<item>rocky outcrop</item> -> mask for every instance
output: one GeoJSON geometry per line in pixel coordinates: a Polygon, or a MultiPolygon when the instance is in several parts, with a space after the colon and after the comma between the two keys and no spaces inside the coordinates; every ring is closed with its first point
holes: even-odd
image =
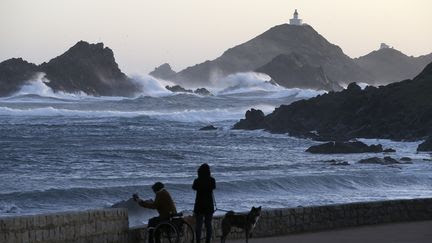
{"type": "Polygon", "coordinates": [[[175,85],[171,86],[168,85],[164,87],[166,88],[166,89],[172,92],[178,92],[193,93],[193,91],[189,89],[186,89],[179,85],[175,85]]]}
{"type": "Polygon", "coordinates": [[[289,54],[282,54],[277,56],[268,63],[256,70],[256,72],[264,73],[269,75],[275,83],[287,88],[300,88],[322,90],[342,90],[342,87],[336,82],[331,81],[326,75],[322,67],[320,66],[313,66],[308,59],[293,52],[289,54]]]}
{"type": "Polygon", "coordinates": [[[294,136],[301,136],[324,140],[345,140],[355,138],[383,138],[399,140],[416,140],[432,134],[432,103],[429,96],[432,92],[432,62],[416,77],[412,80],[406,80],[377,88],[369,86],[363,90],[354,83],[350,84],[347,89],[340,92],[331,92],[306,100],[297,101],[289,105],[283,105],[277,108],[270,114],[264,117],[246,116],[246,119],[239,121],[234,127],[238,129],[265,129],[272,132],[281,133],[288,133],[294,136]]]}
{"type": "Polygon", "coordinates": [[[18,91],[22,85],[24,85],[28,81],[34,77],[39,70],[37,66],[24,60],[20,58],[12,58],[0,63],[0,96],[9,96],[18,91]]]}
{"type": "Polygon", "coordinates": [[[136,84],[123,73],[121,71],[115,61],[113,51],[107,47],[104,47],[103,43],[94,44],[90,44],[84,41],[80,41],[63,54],[47,62],[40,65],[40,69],[46,74],[46,78],[50,81],[48,85],[55,91],[62,91],[71,93],[84,92],[87,94],[99,96],[132,96],[141,88],[136,84]]]}
{"type": "Polygon", "coordinates": [[[363,164],[376,164],[385,165],[402,164],[413,164],[410,162],[400,162],[397,160],[391,157],[388,156],[383,158],[374,157],[360,160],[356,163],[363,164]]]}
{"type": "Polygon", "coordinates": [[[428,63],[432,62],[432,54],[416,57],[408,56],[398,50],[391,48],[386,48],[374,51],[364,56],[354,59],[357,64],[373,76],[373,80],[366,80],[372,84],[388,84],[400,80],[411,79],[415,77],[428,63]]]}
{"type": "Polygon", "coordinates": [[[165,63],[157,67],[151,72],[148,74],[156,78],[164,79],[165,80],[169,80],[175,76],[176,72],[172,70],[171,66],[167,63],[165,63]]]}
{"type": "Polygon", "coordinates": [[[241,129],[252,130],[265,128],[264,120],[265,116],[263,112],[261,110],[257,110],[252,108],[252,109],[247,111],[245,115],[245,119],[241,119],[239,122],[234,125],[233,129],[241,129]]]}
{"type": "MultiPolygon", "coordinates": [[[[269,63],[276,57],[282,54],[289,54],[293,52],[307,59],[308,65],[315,67],[322,67],[327,77],[335,82],[360,81],[371,79],[370,75],[359,67],[351,58],[344,54],[340,47],[330,43],[310,26],[306,25],[299,26],[285,24],[274,27],[254,38],[244,43],[229,49],[216,59],[211,61],[207,61],[185,69],[176,74],[173,80],[181,84],[196,85],[208,84],[212,82],[216,82],[221,78],[233,73],[253,71],[269,63]]],[[[304,71],[309,70],[305,67],[304,71]]]]}
{"type": "Polygon", "coordinates": [[[164,87],[171,92],[191,93],[192,93],[204,96],[211,96],[212,94],[211,92],[204,88],[199,88],[195,90],[187,89],[186,89],[179,85],[175,85],[171,86],[168,85],[164,87]]]}
{"type": "Polygon", "coordinates": [[[432,151],[432,137],[429,137],[429,138],[425,140],[425,141],[418,145],[417,151],[424,151],[422,152],[428,151],[432,151]]]}
{"type": "Polygon", "coordinates": [[[378,144],[379,145],[367,145],[359,141],[351,142],[341,142],[337,141],[335,142],[330,142],[318,145],[315,145],[310,147],[305,151],[307,152],[317,154],[329,154],[350,153],[379,153],[383,151],[382,145],[378,144]]]}
{"type": "Polygon", "coordinates": [[[210,91],[205,88],[198,88],[193,92],[196,94],[204,96],[210,96],[213,94],[210,91]]]}
{"type": "Polygon", "coordinates": [[[198,130],[202,131],[206,131],[217,130],[217,128],[212,125],[208,125],[208,126],[203,127],[198,130]]]}

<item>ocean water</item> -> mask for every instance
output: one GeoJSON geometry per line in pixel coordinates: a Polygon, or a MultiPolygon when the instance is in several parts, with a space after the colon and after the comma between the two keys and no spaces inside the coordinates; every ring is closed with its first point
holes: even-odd
{"type": "Polygon", "coordinates": [[[190,94],[174,94],[164,89],[165,82],[148,77],[140,79],[148,88],[135,98],[109,97],[93,97],[80,94],[53,93],[39,77],[13,96],[0,99],[0,216],[7,216],[108,207],[115,205],[124,205],[129,208],[131,225],[144,223],[154,212],[136,207],[128,201],[133,193],[139,193],[142,198],[152,198],[151,185],[157,181],[162,181],[173,196],[179,210],[189,212],[193,209],[194,195],[191,186],[199,164],[208,163],[217,182],[215,196],[218,209],[244,211],[253,206],[275,208],[375,200],[432,197],[432,164],[430,153],[416,153],[417,142],[397,142],[386,140],[360,140],[370,144],[379,143],[398,151],[391,154],[363,154],[315,155],[303,152],[310,146],[320,142],[290,137],[285,134],[273,134],[263,131],[240,131],[231,129],[234,123],[244,116],[245,111],[253,107],[268,113],[281,104],[288,104],[296,100],[309,98],[324,92],[296,89],[286,89],[266,83],[266,78],[256,74],[240,74],[226,79],[222,85],[211,90],[215,95],[207,97],[190,94]],[[374,156],[383,157],[388,155],[396,158],[411,157],[413,164],[390,166],[356,164],[358,160],[374,156]],[[328,160],[347,161],[349,166],[333,166],[328,160]],[[198,131],[209,123],[217,127],[216,131],[198,131]]]}

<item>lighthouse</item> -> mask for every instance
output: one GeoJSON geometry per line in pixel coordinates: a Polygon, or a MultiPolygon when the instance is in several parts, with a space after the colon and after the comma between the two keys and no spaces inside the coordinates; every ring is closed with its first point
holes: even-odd
{"type": "Polygon", "coordinates": [[[298,16],[298,12],[296,8],[295,11],[293,15],[293,18],[289,20],[290,25],[302,25],[302,19],[299,19],[298,16]]]}

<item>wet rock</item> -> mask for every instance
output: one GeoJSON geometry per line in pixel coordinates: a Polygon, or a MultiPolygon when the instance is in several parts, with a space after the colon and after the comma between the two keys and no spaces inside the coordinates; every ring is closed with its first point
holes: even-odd
{"type": "Polygon", "coordinates": [[[417,151],[423,151],[427,152],[428,151],[432,151],[432,136],[431,136],[422,143],[418,145],[417,151]]]}
{"type": "Polygon", "coordinates": [[[329,165],[338,166],[346,166],[350,165],[348,162],[344,161],[342,162],[334,162],[329,165]]]}
{"type": "Polygon", "coordinates": [[[217,128],[212,125],[208,125],[210,126],[206,126],[199,129],[200,131],[204,131],[217,130],[217,128]]]}
{"type": "Polygon", "coordinates": [[[387,153],[391,153],[396,152],[396,150],[391,148],[386,148],[388,149],[384,149],[383,152],[387,153]]]}
{"type": "Polygon", "coordinates": [[[412,159],[408,157],[403,157],[399,160],[404,161],[412,161],[412,159]]]}
{"type": "Polygon", "coordinates": [[[199,95],[206,96],[210,96],[213,94],[205,88],[199,88],[195,90],[194,93],[199,95]]]}
{"type": "Polygon", "coordinates": [[[252,109],[247,111],[245,115],[245,119],[240,120],[239,122],[235,124],[233,128],[236,129],[244,129],[251,130],[255,129],[264,128],[263,123],[265,115],[264,114],[261,110],[257,110],[252,108],[252,109]]]}
{"type": "Polygon", "coordinates": [[[170,86],[168,85],[164,87],[166,88],[166,89],[172,92],[178,92],[193,93],[193,91],[189,89],[186,89],[179,85],[170,86]]]}
{"type": "Polygon", "coordinates": [[[341,142],[335,141],[337,142],[330,142],[318,145],[311,146],[311,147],[306,150],[306,152],[318,154],[329,154],[350,153],[378,153],[383,151],[382,149],[382,145],[378,144],[379,145],[367,145],[359,141],[351,142],[341,142]]]}
{"type": "Polygon", "coordinates": [[[369,158],[360,160],[358,163],[363,164],[377,164],[386,165],[403,164],[411,164],[411,162],[408,162],[402,163],[391,157],[387,156],[383,158],[373,157],[369,158]]]}

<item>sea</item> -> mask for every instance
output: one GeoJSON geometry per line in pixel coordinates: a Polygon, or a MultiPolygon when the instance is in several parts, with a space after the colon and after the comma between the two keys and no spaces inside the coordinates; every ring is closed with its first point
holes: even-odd
{"type": "Polygon", "coordinates": [[[145,88],[134,97],[96,97],[79,93],[71,94],[52,91],[46,84],[47,80],[41,75],[24,86],[13,96],[0,98],[0,217],[115,207],[129,207],[130,225],[142,224],[157,213],[151,210],[140,208],[130,200],[132,193],[138,193],[143,200],[155,197],[150,187],[156,181],[163,182],[175,201],[179,211],[189,214],[193,208],[195,194],[191,187],[199,166],[203,163],[209,164],[217,185],[214,195],[218,214],[222,214],[225,210],[246,211],[253,206],[261,206],[268,209],[365,201],[432,197],[432,167],[431,154],[415,152],[419,142],[407,142],[372,139],[358,139],[368,144],[381,144],[386,148],[394,148],[396,153],[319,155],[305,152],[308,147],[321,143],[308,139],[291,137],[287,134],[274,134],[261,130],[249,131],[232,129],[233,125],[251,108],[262,109],[267,115],[280,105],[320,95],[326,92],[303,89],[287,89],[270,83],[268,76],[255,73],[239,73],[220,80],[209,88],[213,96],[203,96],[187,93],[173,93],[164,88],[169,82],[148,76],[134,77],[145,88]],[[359,164],[361,158],[392,156],[397,159],[408,157],[412,159],[412,164],[391,165],[359,164]],[[199,131],[203,126],[214,125],[217,130],[199,131]],[[349,163],[349,165],[333,165],[332,161],[349,163]]]}

